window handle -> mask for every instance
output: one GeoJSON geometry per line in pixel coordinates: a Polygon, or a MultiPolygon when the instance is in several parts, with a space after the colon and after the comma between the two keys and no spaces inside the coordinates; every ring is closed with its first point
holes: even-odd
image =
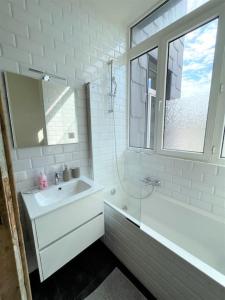
{"type": "Polygon", "coordinates": [[[211,150],[213,155],[214,153],[215,155],[216,149],[216,147],[214,146],[213,145],[211,150]]]}
{"type": "Polygon", "coordinates": [[[161,112],[163,100],[159,100],[159,102],[158,111],[161,112]]]}

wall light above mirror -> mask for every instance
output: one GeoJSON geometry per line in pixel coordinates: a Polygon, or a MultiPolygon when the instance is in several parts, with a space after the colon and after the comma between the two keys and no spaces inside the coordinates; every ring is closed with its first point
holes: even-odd
{"type": "Polygon", "coordinates": [[[70,87],[57,84],[50,81],[41,80],[9,72],[4,72],[5,79],[9,112],[14,148],[21,148],[48,145],[78,143],[78,132],[75,99],[75,91],[70,87]]]}

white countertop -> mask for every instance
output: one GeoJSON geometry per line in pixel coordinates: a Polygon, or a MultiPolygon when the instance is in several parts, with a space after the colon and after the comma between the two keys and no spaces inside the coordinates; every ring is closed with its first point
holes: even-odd
{"type": "Polygon", "coordinates": [[[71,179],[70,181],[66,182],[61,182],[57,185],[53,185],[42,191],[47,191],[51,192],[51,189],[53,192],[56,188],[58,189],[62,188],[67,185],[75,184],[80,180],[89,185],[91,187],[86,190],[65,198],[60,200],[60,201],[47,205],[43,206],[39,205],[35,197],[35,195],[40,194],[41,196],[42,190],[41,190],[36,189],[28,192],[24,192],[22,193],[22,197],[28,212],[29,216],[31,220],[42,216],[71,203],[79,200],[100,191],[104,188],[102,185],[97,184],[92,180],[84,176],[82,176],[76,179],[71,179]]]}

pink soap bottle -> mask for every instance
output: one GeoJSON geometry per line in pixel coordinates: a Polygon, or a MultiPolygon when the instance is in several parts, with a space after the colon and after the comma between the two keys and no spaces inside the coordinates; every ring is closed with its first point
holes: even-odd
{"type": "Polygon", "coordinates": [[[39,178],[39,188],[42,190],[48,187],[48,183],[46,175],[41,172],[39,178]]]}

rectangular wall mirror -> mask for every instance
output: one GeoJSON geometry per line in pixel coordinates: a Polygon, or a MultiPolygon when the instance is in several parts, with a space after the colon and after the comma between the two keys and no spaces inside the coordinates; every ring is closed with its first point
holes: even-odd
{"type": "Polygon", "coordinates": [[[57,84],[50,81],[46,81],[32,78],[14,73],[6,72],[4,74],[5,78],[11,127],[13,142],[15,148],[21,148],[48,145],[78,143],[78,135],[77,120],[75,100],[75,91],[70,87],[57,84]]]}

